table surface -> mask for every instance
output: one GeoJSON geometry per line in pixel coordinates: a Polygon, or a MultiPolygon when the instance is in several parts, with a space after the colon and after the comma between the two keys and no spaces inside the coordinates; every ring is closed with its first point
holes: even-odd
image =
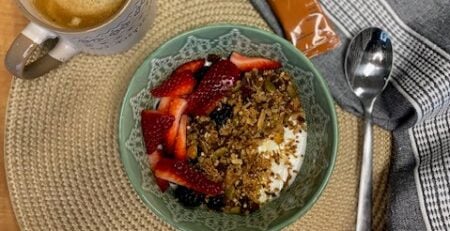
{"type": "Polygon", "coordinates": [[[16,36],[24,27],[27,23],[27,20],[23,17],[15,4],[15,0],[0,0],[0,58],[0,226],[2,230],[19,230],[14,214],[9,196],[6,180],[4,165],[4,129],[5,113],[11,80],[11,76],[4,67],[4,57],[10,45],[16,36]]]}

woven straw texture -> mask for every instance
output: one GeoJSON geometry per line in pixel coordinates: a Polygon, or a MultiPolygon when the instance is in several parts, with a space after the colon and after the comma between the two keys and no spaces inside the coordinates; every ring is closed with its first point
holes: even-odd
{"type": "MultiPolygon", "coordinates": [[[[192,1],[160,1],[156,20],[152,28],[141,42],[124,54],[108,56],[79,55],[46,76],[32,81],[13,80],[7,113],[5,145],[5,164],[9,189],[15,213],[20,227],[25,230],[168,230],[173,228],[161,221],[142,203],[130,184],[119,158],[117,136],[118,114],[123,95],[134,71],[146,56],[165,41],[181,32],[211,23],[237,23],[255,26],[268,30],[267,25],[247,1],[196,0],[192,1]]],[[[306,215],[290,226],[286,230],[351,230],[354,226],[356,206],[358,166],[361,141],[360,120],[337,107],[340,131],[340,142],[335,170],[326,189],[317,203],[306,215]]],[[[391,135],[387,132],[375,127],[374,136],[374,200],[374,229],[379,230],[383,229],[385,218],[387,181],[390,158],[391,135]]]]}

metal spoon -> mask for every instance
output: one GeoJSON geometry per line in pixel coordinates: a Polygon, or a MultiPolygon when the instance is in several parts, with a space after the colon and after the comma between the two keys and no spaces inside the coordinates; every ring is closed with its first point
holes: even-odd
{"type": "Polygon", "coordinates": [[[348,83],[355,94],[360,100],[364,109],[364,138],[362,159],[360,176],[359,189],[358,207],[356,227],[356,231],[366,231],[371,230],[372,217],[371,213],[372,207],[372,124],[372,112],[374,103],[377,97],[385,88],[388,82],[393,63],[393,51],[390,38],[388,33],[378,28],[367,28],[358,33],[351,41],[348,48],[345,59],[345,72],[348,83]]]}

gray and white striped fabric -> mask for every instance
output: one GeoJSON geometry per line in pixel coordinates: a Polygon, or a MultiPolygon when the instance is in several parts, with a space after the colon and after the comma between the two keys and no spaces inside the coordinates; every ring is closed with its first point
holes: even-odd
{"type": "MultiPolygon", "coordinates": [[[[346,84],[343,69],[343,61],[346,45],[351,37],[364,28],[372,26],[378,26],[388,31],[392,37],[395,53],[395,61],[391,83],[375,106],[374,118],[376,123],[394,132],[394,153],[390,176],[390,197],[388,230],[450,230],[450,54],[450,0],[422,0],[418,1],[402,0],[350,0],[346,1],[328,0],[321,0],[323,8],[335,24],[343,41],[343,46],[334,51],[313,59],[314,64],[322,71],[337,102],[346,109],[360,115],[363,109],[346,84]]],[[[262,5],[255,0],[253,5],[262,5]]],[[[260,7],[260,11],[268,11],[260,7]]],[[[271,23],[272,28],[278,26],[271,23]]]]}
{"type": "MultiPolygon", "coordinates": [[[[378,26],[385,29],[391,34],[395,52],[395,62],[392,77],[392,82],[396,88],[408,101],[414,107],[417,117],[417,123],[408,130],[413,153],[416,161],[414,172],[416,187],[423,219],[428,230],[450,230],[450,91],[450,56],[443,50],[421,35],[415,32],[400,19],[387,2],[382,0],[364,1],[343,1],[323,0],[323,5],[339,27],[345,33],[351,35],[366,27],[373,26],[378,26]]],[[[409,206],[406,202],[403,206],[409,206]]]]}

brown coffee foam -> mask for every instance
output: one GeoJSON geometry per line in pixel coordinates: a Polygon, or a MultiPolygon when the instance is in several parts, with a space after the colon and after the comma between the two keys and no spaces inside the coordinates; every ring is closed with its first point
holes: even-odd
{"type": "Polygon", "coordinates": [[[71,1],[65,0],[44,0],[47,2],[52,2],[59,7],[69,13],[75,15],[87,15],[104,14],[110,12],[115,12],[122,5],[127,1],[125,0],[69,0],[71,1]]]}
{"type": "MultiPolygon", "coordinates": [[[[81,54],[48,75],[33,81],[13,80],[8,104],[5,139],[5,166],[10,195],[18,223],[23,230],[173,230],[143,204],[129,182],[119,157],[117,138],[118,115],[121,101],[129,81],[137,67],[141,64],[145,57],[164,42],[181,32],[212,23],[235,23],[249,25],[269,30],[267,26],[247,1],[194,0],[190,1],[158,1],[158,14],[153,27],[142,41],[126,53],[112,56],[94,56],[81,54]]],[[[310,211],[287,229],[289,230],[351,230],[354,226],[356,208],[357,182],[361,140],[361,120],[337,107],[340,134],[338,155],[335,169],[328,185],[320,198],[310,211]]],[[[391,134],[375,126],[374,135],[374,230],[381,230],[385,222],[387,176],[391,143],[391,134]]]]}
{"type": "Polygon", "coordinates": [[[38,11],[50,21],[62,27],[73,28],[81,28],[99,25],[114,15],[119,11],[126,1],[127,0],[50,0],[33,0],[33,4],[38,11]]]}

